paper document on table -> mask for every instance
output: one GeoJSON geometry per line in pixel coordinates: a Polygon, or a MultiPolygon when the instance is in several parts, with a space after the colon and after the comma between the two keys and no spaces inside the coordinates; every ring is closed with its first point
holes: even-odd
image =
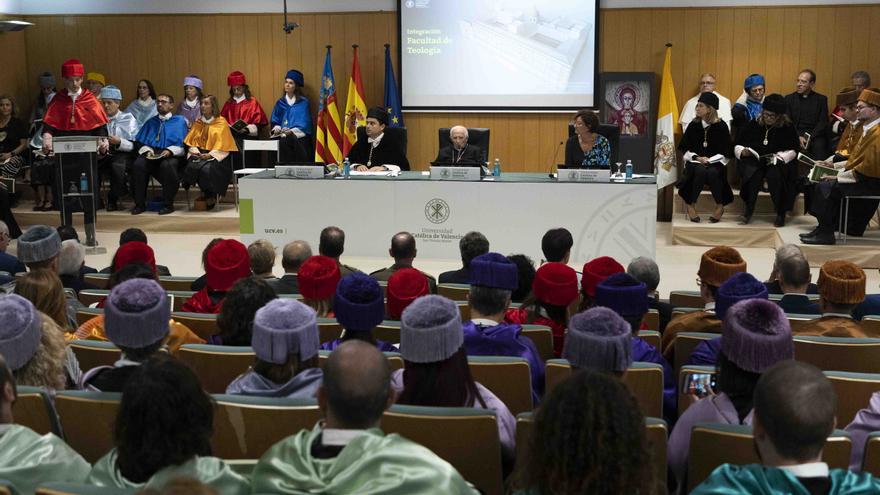
{"type": "Polygon", "coordinates": [[[384,171],[357,171],[353,170],[349,172],[351,176],[383,176],[396,177],[399,175],[399,171],[394,170],[393,172],[388,170],[384,171]]]}

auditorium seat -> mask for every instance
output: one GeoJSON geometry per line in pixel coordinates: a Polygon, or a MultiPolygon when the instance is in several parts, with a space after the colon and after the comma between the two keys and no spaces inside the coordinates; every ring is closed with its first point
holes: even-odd
{"type": "Polygon", "coordinates": [[[702,307],[698,308],[694,307],[673,307],[671,315],[671,320],[674,320],[681,315],[693,312],[701,311],[702,307]]]}
{"type": "Polygon", "coordinates": [[[477,489],[488,495],[500,495],[504,493],[502,479],[501,448],[495,411],[475,408],[448,408],[401,405],[393,405],[382,417],[382,430],[388,434],[396,433],[429,449],[448,462],[468,481],[475,485],[477,489]]]}
{"type": "Polygon", "coordinates": [[[113,448],[113,433],[115,421],[122,393],[108,392],[97,392],[74,390],[57,392],[55,399],[55,405],[65,440],[70,446],[84,457],[86,461],[93,463],[113,448]]]}
{"type": "Polygon", "coordinates": [[[217,322],[217,314],[182,312],[176,311],[172,313],[172,319],[184,325],[201,338],[206,341],[213,335],[217,335],[220,331],[217,322]]]}
{"type": "Polygon", "coordinates": [[[837,397],[837,409],[836,416],[838,425],[847,425],[852,421],[859,410],[867,407],[873,393],[880,390],[880,374],[831,371],[824,372],[834,386],[837,397]]]}
{"type": "Polygon", "coordinates": [[[462,301],[467,302],[468,300],[470,286],[467,284],[461,284],[445,283],[437,285],[438,294],[454,301],[462,301]]]}
{"type": "Polygon", "coordinates": [[[16,392],[16,399],[12,406],[12,412],[17,424],[28,427],[41,435],[48,433],[54,433],[60,436],[61,432],[57,416],[52,401],[44,388],[18,385],[16,392]]]}
{"type": "Polygon", "coordinates": [[[191,285],[196,279],[196,277],[166,276],[159,277],[159,284],[167,291],[191,291],[191,285]]]}
{"type": "Polygon", "coordinates": [[[84,274],[83,279],[84,281],[97,287],[101,289],[105,289],[109,281],[110,274],[104,273],[87,273],[89,274],[84,274]]]}
{"type": "Polygon", "coordinates": [[[273,445],[279,441],[304,429],[312,429],[322,416],[315,399],[269,398],[222,394],[212,395],[216,405],[214,417],[214,430],[212,438],[212,455],[226,459],[258,459],[273,445]]]}
{"type": "Polygon", "coordinates": [[[862,470],[871,474],[876,477],[880,477],[880,431],[870,433],[866,442],[863,461],[862,470]]]}
{"type": "MultiPolygon", "coordinates": [[[[473,128],[467,127],[468,136],[467,143],[479,147],[482,153],[482,163],[489,162],[490,132],[490,128],[473,128]]],[[[438,129],[438,138],[439,150],[452,144],[450,137],[450,127],[443,127],[438,129]]]]}
{"type": "Polygon", "coordinates": [[[177,354],[178,359],[187,364],[194,372],[205,390],[209,393],[225,393],[228,386],[233,380],[246,371],[253,364],[255,357],[253,349],[249,346],[230,346],[199,344],[186,344],[181,346],[177,354]]]}
{"type": "Polygon", "coordinates": [[[818,319],[821,315],[811,314],[802,314],[786,313],[786,318],[790,325],[792,332],[796,333],[798,327],[802,324],[811,320],[818,319]]]}
{"type": "Polygon", "coordinates": [[[661,344],[661,335],[659,331],[655,330],[642,330],[638,332],[637,336],[653,347],[659,351],[662,349],[661,344]]]}
{"type": "Polygon", "coordinates": [[[480,383],[496,395],[508,408],[513,415],[533,410],[531,378],[529,363],[526,359],[519,357],[497,356],[468,356],[468,362],[471,374],[474,380],[480,383]]]}
{"type": "Polygon", "coordinates": [[[373,330],[373,338],[395,345],[400,342],[400,322],[395,320],[385,320],[373,330]]]}
{"type": "MultiPolygon", "coordinates": [[[[715,468],[725,463],[740,465],[760,463],[753,442],[751,426],[707,423],[702,423],[695,426],[692,431],[688,463],[687,487],[689,492],[707,478],[715,468]]],[[[847,469],[849,464],[852,444],[849,434],[842,430],[835,430],[826,442],[822,458],[831,468],[847,469]]]]}
{"type": "Polygon", "coordinates": [[[674,372],[680,370],[695,349],[701,342],[719,337],[720,334],[700,332],[681,332],[675,336],[674,345],[674,372]]]}
{"type": "Polygon", "coordinates": [[[103,308],[77,308],[75,317],[78,327],[90,320],[97,316],[102,315],[104,311],[103,308]]]}
{"type": "Polygon", "coordinates": [[[339,324],[335,318],[318,317],[317,321],[319,330],[319,341],[322,343],[329,342],[341,338],[343,327],[339,324]]]}
{"type": "Polygon", "coordinates": [[[541,361],[545,362],[554,357],[553,348],[552,332],[549,326],[529,324],[522,324],[522,335],[532,340],[539,354],[541,361]]]}
{"type": "Polygon", "coordinates": [[[880,336],[880,316],[874,315],[867,315],[862,318],[859,323],[862,328],[866,334],[880,336]]]}
{"type": "Polygon", "coordinates": [[[674,290],[670,292],[669,303],[675,308],[704,308],[705,304],[701,296],[699,291],[674,290]]]}
{"type": "MultiPolygon", "coordinates": [[[[633,362],[622,379],[636,399],[642,412],[646,416],[662,417],[663,399],[663,368],[660,364],[641,362],[633,362]]],[[[568,361],[564,359],[552,359],[546,362],[545,375],[545,396],[549,394],[555,387],[571,375],[572,370],[568,361]]]]}
{"type": "MultiPolygon", "coordinates": [[[[396,352],[383,352],[389,363],[390,369],[392,372],[404,368],[404,361],[400,354],[396,352]]],[[[319,360],[319,366],[323,368],[324,364],[332,351],[326,350],[319,350],[318,356],[319,360]]]]}
{"type": "Polygon", "coordinates": [[[658,309],[649,309],[648,313],[646,313],[643,319],[643,324],[646,328],[646,330],[650,330],[659,331],[660,327],[660,317],[658,309]]]}
{"type": "Polygon", "coordinates": [[[108,289],[83,289],[78,292],[77,298],[83,305],[88,306],[99,302],[106,298],[109,293],[108,289]]]}
{"type": "Polygon", "coordinates": [[[111,366],[121,358],[121,351],[111,342],[107,341],[87,340],[74,340],[68,344],[76,357],[82,371],[84,372],[99,366],[111,366]]]}
{"type": "Polygon", "coordinates": [[[825,371],[843,371],[861,373],[880,373],[880,339],[874,338],[854,338],[807,336],[794,336],[794,354],[797,360],[810,363],[825,371]]]}
{"type": "Polygon", "coordinates": [[[35,495],[130,495],[134,492],[129,488],[124,488],[106,487],[87,485],[83,483],[59,482],[42,483],[35,491],[35,495]]]}

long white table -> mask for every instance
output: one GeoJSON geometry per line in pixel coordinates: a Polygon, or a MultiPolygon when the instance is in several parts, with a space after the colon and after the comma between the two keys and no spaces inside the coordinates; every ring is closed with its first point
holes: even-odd
{"type": "Polygon", "coordinates": [[[334,224],[346,232],[345,254],[351,256],[386,257],[393,234],[407,230],[417,238],[418,257],[454,261],[460,259],[458,240],[469,231],[478,230],[489,239],[492,251],[508,254],[524,253],[537,262],[542,259],[541,238],[548,228],[566,227],[575,238],[571,259],[576,264],[602,255],[612,256],[624,263],[636,256],[655,256],[657,188],[653,177],[636,179],[622,183],[559,183],[544,174],[504,174],[500,179],[475,182],[432,181],[423,172],[404,172],[398,178],[377,177],[313,180],[275,179],[273,170],[243,177],[239,182],[241,203],[240,216],[241,238],[246,244],[263,237],[279,247],[297,238],[308,241],[316,254],[320,230],[334,224]]]}

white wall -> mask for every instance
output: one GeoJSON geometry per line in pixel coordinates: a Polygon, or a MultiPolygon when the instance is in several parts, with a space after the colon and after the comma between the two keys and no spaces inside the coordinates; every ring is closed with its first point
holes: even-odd
{"type": "Polygon", "coordinates": [[[19,13],[21,5],[21,0],[0,0],[0,13],[17,14],[19,13]]]}

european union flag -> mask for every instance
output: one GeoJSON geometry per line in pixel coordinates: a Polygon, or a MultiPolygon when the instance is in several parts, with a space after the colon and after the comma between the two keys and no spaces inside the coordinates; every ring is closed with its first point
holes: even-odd
{"type": "Polygon", "coordinates": [[[401,109],[397,83],[394,74],[391,59],[390,48],[390,44],[385,44],[385,62],[386,67],[384,91],[384,106],[388,115],[388,127],[400,127],[404,125],[401,109]]]}

